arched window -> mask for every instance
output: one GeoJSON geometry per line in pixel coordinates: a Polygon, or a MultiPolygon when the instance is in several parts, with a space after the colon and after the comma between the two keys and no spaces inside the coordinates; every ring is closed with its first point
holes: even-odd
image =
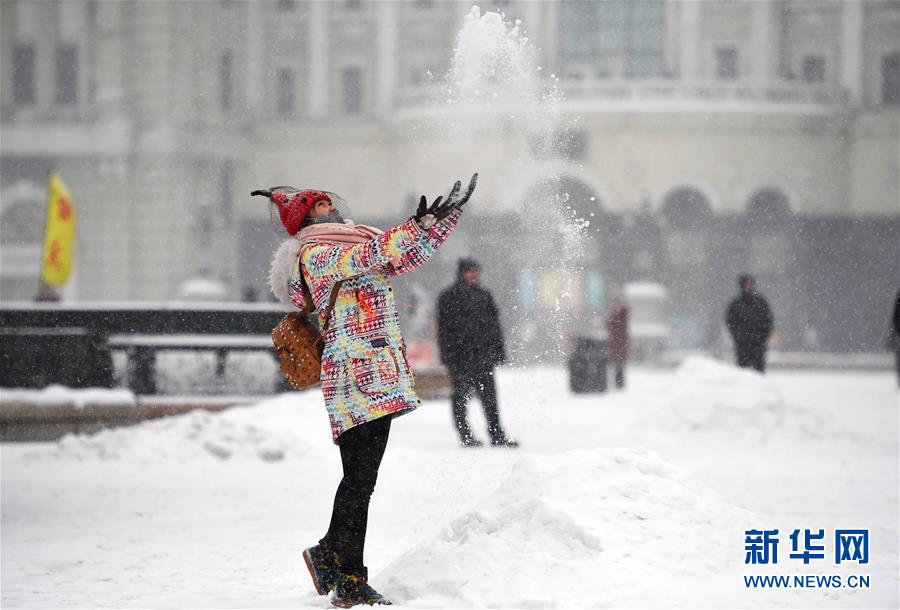
{"type": "Polygon", "coordinates": [[[37,244],[42,241],[46,209],[44,201],[44,191],[36,185],[30,182],[19,182],[3,190],[3,206],[0,210],[0,241],[4,246],[37,244]]]}
{"type": "Polygon", "coordinates": [[[683,227],[689,227],[701,222],[711,215],[711,207],[707,197],[698,189],[691,187],[679,187],[669,192],[664,198],[662,204],[662,212],[666,221],[670,226],[683,227]]]}
{"type": "Polygon", "coordinates": [[[788,199],[784,193],[777,188],[767,187],[755,191],[748,200],[746,207],[746,233],[749,237],[748,265],[756,272],[774,274],[785,272],[790,255],[791,247],[788,232],[792,213],[788,199]]]}
{"type": "Polygon", "coordinates": [[[577,179],[567,176],[556,179],[544,180],[535,185],[524,202],[524,208],[529,215],[537,213],[546,213],[551,209],[568,217],[590,221],[591,228],[598,225],[595,221],[602,211],[600,199],[592,189],[577,179]]]}
{"type": "Polygon", "coordinates": [[[41,251],[46,210],[46,192],[31,181],[24,180],[4,187],[0,199],[0,245],[3,261],[0,267],[0,295],[5,300],[10,301],[31,299],[37,287],[37,279],[40,271],[41,251]]]}
{"type": "Polygon", "coordinates": [[[790,206],[786,195],[776,188],[767,187],[757,190],[750,198],[746,206],[747,215],[754,220],[779,220],[791,214],[790,206]]]}
{"type": "Polygon", "coordinates": [[[686,267],[704,264],[707,259],[706,245],[703,236],[708,221],[713,214],[707,197],[698,189],[691,187],[680,187],[671,191],[664,197],[661,210],[667,230],[665,240],[668,260],[677,267],[686,267]]]}

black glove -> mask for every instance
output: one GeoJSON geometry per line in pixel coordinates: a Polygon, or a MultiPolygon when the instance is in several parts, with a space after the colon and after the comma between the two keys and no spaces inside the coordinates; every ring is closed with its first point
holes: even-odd
{"type": "Polygon", "coordinates": [[[424,228],[429,228],[449,215],[456,209],[461,209],[469,200],[477,183],[478,174],[474,173],[465,193],[460,197],[459,192],[462,181],[456,181],[446,199],[439,195],[429,208],[427,204],[427,198],[423,195],[420,199],[415,216],[416,221],[424,228]]]}
{"type": "Polygon", "coordinates": [[[255,190],[250,193],[250,196],[260,196],[271,197],[271,191],[269,190],[255,190]]]}

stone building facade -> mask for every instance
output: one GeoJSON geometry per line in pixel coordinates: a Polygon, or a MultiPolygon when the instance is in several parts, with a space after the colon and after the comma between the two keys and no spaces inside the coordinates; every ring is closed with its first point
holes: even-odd
{"type": "Polygon", "coordinates": [[[469,5],[435,0],[302,2],[293,0],[180,2],[74,0],[41,2],[22,0],[0,3],[0,129],[1,299],[30,299],[36,289],[46,175],[58,170],[71,190],[80,216],[76,271],[64,296],[80,301],[173,300],[189,278],[218,279],[228,300],[263,292],[266,260],[278,236],[264,205],[245,196],[253,188],[273,184],[313,185],[339,192],[349,201],[353,218],[386,224],[408,215],[412,195],[441,192],[450,180],[479,170],[482,176],[475,218],[425,283],[425,295],[450,279],[454,253],[480,255],[511,313],[510,325],[541,317],[541,301],[521,296],[553,268],[517,252],[498,255],[492,235],[528,231],[525,203],[550,180],[566,195],[579,215],[596,219],[584,261],[583,293],[572,307],[588,319],[623,282],[648,279],[668,286],[673,345],[688,348],[709,345],[737,271],[754,271],[779,313],[787,347],[799,349],[876,349],[898,274],[900,227],[900,2],[875,0],[835,2],[795,1],[487,2],[483,7],[523,21],[547,83],[556,78],[564,99],[556,104],[565,154],[540,156],[520,121],[498,113],[480,132],[456,139],[436,126],[429,76],[449,69],[455,38],[469,5]]]}

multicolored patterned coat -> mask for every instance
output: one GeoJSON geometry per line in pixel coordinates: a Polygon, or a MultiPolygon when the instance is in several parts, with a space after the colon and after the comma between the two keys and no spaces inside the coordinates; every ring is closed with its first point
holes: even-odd
{"type": "Polygon", "coordinates": [[[324,336],[321,383],[334,441],[344,432],[357,425],[388,415],[395,415],[415,409],[421,403],[414,391],[414,378],[406,357],[390,277],[411,271],[423,265],[444,242],[456,226],[461,213],[457,211],[427,230],[421,229],[413,218],[361,244],[351,245],[306,242],[302,245],[289,284],[292,294],[301,290],[300,275],[301,271],[309,287],[322,323],[322,315],[327,307],[333,285],[344,279],[337,297],[329,327],[324,336]]]}

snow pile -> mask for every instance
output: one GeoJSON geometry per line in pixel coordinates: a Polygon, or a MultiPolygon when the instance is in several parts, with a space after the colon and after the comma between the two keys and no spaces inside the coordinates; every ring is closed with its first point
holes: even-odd
{"type": "Polygon", "coordinates": [[[754,440],[762,440],[774,434],[804,439],[813,438],[845,436],[848,432],[838,427],[830,415],[787,399],[771,380],[755,371],[700,357],[690,357],[676,370],[673,380],[658,402],[647,409],[647,417],[655,420],[654,426],[662,430],[685,429],[689,431],[726,433],[735,437],[748,437],[754,440]]]}
{"type": "MultiPolygon", "coordinates": [[[[375,587],[403,607],[506,607],[897,608],[897,382],[889,373],[777,372],[764,377],[699,360],[680,370],[630,368],[628,390],[598,395],[572,395],[564,368],[498,369],[503,424],[523,445],[517,450],[461,450],[455,441],[448,400],[430,402],[395,421],[370,512],[366,560],[375,587]],[[706,428],[709,434],[643,417],[659,401],[676,410],[670,395],[693,384],[694,400],[722,401],[721,409],[753,410],[766,395],[783,406],[782,421],[805,420],[809,414],[792,415],[796,400],[812,406],[860,434],[847,440],[775,438],[767,444],[749,442],[745,425],[706,428]],[[806,564],[788,557],[792,528],[849,528],[871,529],[870,563],[834,566],[831,541],[825,559],[806,564]],[[871,589],[746,589],[743,575],[828,575],[871,574],[871,589]],[[777,565],[746,565],[745,531],[780,528],[777,565]],[[727,388],[756,393],[746,404],[727,397],[727,388]]],[[[299,550],[319,539],[328,525],[341,466],[318,390],[288,393],[256,405],[215,414],[197,413],[55,444],[2,444],[2,607],[327,608],[328,600],[313,593],[299,550]],[[283,451],[281,460],[259,449],[274,447],[283,451]]],[[[479,407],[470,406],[472,428],[485,430],[479,407]]]]}
{"type": "Polygon", "coordinates": [[[3,388],[0,392],[0,404],[23,404],[39,406],[73,406],[80,409],[89,406],[132,406],[136,403],[134,394],[128,389],[115,389],[93,388],[75,389],[53,384],[41,389],[15,389],[3,388]]]}
{"type": "Polygon", "coordinates": [[[305,455],[309,444],[303,431],[306,427],[296,420],[301,408],[311,415],[313,410],[320,415],[321,405],[304,405],[298,408],[296,402],[301,395],[294,394],[292,403],[281,398],[251,407],[234,408],[218,413],[196,410],[183,415],[146,421],[136,426],[104,430],[92,435],[69,434],[53,444],[30,453],[29,459],[95,460],[156,461],[161,460],[187,462],[199,459],[225,460],[230,459],[257,460],[272,462],[305,455]]]}
{"type": "Polygon", "coordinates": [[[643,448],[576,450],[558,455],[520,458],[509,475],[492,494],[451,522],[439,536],[418,545],[389,565],[377,578],[399,603],[419,607],[603,607],[650,603],[666,598],[668,605],[697,598],[690,581],[701,573],[709,593],[715,596],[719,579],[723,581],[721,599],[710,598],[714,605],[727,602],[735,571],[742,566],[743,527],[757,523],[752,513],[736,507],[695,482],[654,453],[643,448]]]}

